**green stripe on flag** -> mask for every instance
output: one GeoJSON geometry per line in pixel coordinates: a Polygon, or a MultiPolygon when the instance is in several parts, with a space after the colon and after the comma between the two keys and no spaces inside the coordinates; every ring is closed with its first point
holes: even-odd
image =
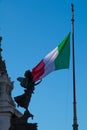
{"type": "Polygon", "coordinates": [[[65,46],[67,42],[70,38],[70,32],[65,38],[58,46],[58,51],[60,52],[65,46]]]}
{"type": "Polygon", "coordinates": [[[58,49],[59,53],[56,59],[55,60],[55,64],[54,62],[55,66],[55,70],[62,69],[64,69],[69,68],[70,54],[70,32],[63,41],[59,44],[58,49]]]}

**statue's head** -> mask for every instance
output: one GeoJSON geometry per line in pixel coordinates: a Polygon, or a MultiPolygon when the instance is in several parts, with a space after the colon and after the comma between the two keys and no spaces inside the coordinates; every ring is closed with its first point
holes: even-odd
{"type": "Polygon", "coordinates": [[[24,76],[29,79],[32,80],[33,80],[33,76],[30,70],[29,70],[25,71],[25,72],[24,76]]]}

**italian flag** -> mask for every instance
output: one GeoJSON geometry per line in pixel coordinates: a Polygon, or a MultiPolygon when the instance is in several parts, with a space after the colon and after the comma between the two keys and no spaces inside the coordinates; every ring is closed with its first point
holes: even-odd
{"type": "Polygon", "coordinates": [[[69,68],[70,54],[70,32],[61,43],[54,49],[43,58],[32,70],[33,80],[36,81],[40,80],[41,79],[53,71],[62,69],[66,69],[69,68]]]}

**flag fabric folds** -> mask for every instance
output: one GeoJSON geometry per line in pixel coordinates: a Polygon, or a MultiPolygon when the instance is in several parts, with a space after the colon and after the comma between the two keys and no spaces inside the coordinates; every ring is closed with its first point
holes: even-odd
{"type": "Polygon", "coordinates": [[[54,49],[43,58],[32,70],[32,74],[34,78],[32,79],[35,81],[37,81],[41,79],[53,71],[63,69],[67,69],[69,68],[70,54],[70,32],[61,43],[54,49]]]}

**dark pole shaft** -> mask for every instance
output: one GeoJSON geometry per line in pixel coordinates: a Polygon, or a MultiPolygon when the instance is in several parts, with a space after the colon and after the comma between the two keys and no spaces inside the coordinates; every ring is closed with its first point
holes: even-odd
{"type": "Polygon", "coordinates": [[[0,55],[1,57],[1,52],[2,50],[1,45],[2,37],[0,35],[0,55]]]}
{"type": "Polygon", "coordinates": [[[73,72],[73,130],[78,130],[77,118],[76,105],[76,89],[75,76],[75,59],[74,46],[74,6],[75,5],[71,4],[72,10],[72,21],[71,19],[72,23],[72,58],[73,72]]]}

